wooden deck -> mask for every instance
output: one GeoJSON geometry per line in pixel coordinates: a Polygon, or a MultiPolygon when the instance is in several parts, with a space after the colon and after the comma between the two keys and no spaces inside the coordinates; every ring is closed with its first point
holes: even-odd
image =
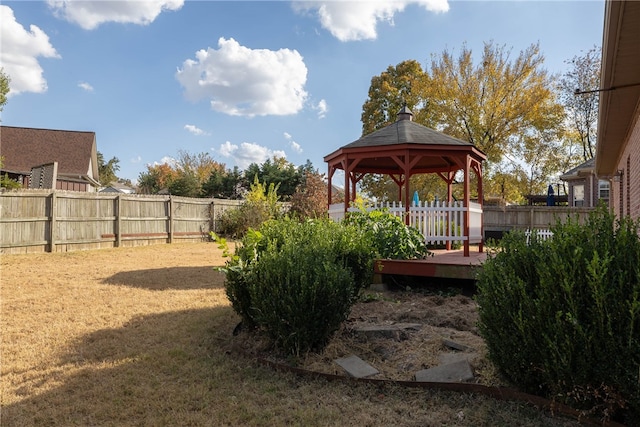
{"type": "Polygon", "coordinates": [[[486,252],[479,252],[477,246],[471,246],[470,257],[464,257],[462,249],[449,251],[443,250],[436,250],[432,251],[435,255],[423,260],[394,260],[386,259],[376,260],[374,264],[375,275],[397,275],[418,276],[440,278],[459,279],[474,280],[478,270],[486,259],[487,255],[486,252]]]}

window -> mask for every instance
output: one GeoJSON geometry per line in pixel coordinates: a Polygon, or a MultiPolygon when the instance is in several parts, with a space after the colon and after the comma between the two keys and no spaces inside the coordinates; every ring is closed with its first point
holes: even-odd
{"type": "Polygon", "coordinates": [[[584,185],[575,185],[573,188],[573,206],[576,207],[582,207],[584,204],[584,185]]]}
{"type": "Polygon", "coordinates": [[[608,204],[610,196],[610,182],[607,180],[599,180],[599,185],[598,198],[608,204]]]}

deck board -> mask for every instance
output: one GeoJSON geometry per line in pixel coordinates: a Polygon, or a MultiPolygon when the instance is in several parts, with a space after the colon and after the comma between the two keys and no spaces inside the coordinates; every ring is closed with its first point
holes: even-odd
{"type": "Polygon", "coordinates": [[[431,251],[435,254],[423,260],[395,260],[385,259],[375,260],[374,267],[375,274],[386,275],[400,275],[472,280],[476,279],[477,271],[481,267],[487,256],[486,252],[479,252],[477,248],[472,246],[469,257],[464,257],[463,250],[437,250],[431,251]]]}

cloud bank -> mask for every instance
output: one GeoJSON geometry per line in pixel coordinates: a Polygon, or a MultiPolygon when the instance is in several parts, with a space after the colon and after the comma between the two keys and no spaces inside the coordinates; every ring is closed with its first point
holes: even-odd
{"type": "Polygon", "coordinates": [[[372,40],[377,38],[377,25],[381,22],[386,22],[393,25],[393,18],[395,14],[403,11],[408,4],[417,4],[429,11],[436,12],[445,12],[449,10],[448,0],[381,0],[375,1],[297,1],[293,3],[294,9],[300,12],[316,13],[322,27],[330,32],[333,36],[342,41],[372,40]]]}
{"type": "Polygon", "coordinates": [[[209,100],[212,110],[234,116],[247,116],[288,115],[297,113],[302,109],[307,98],[305,87],[307,76],[307,69],[301,56],[296,50],[282,49],[275,51],[264,49],[252,49],[242,46],[233,39],[219,38],[218,49],[209,48],[197,51],[195,59],[187,59],[177,71],[176,78],[183,87],[187,98],[194,102],[203,99],[209,100]]]}
{"type": "Polygon", "coordinates": [[[5,5],[0,5],[0,39],[2,43],[2,49],[0,49],[0,63],[11,80],[9,96],[13,96],[23,92],[43,93],[48,90],[47,82],[43,75],[43,70],[38,61],[38,57],[49,58],[61,58],[50,42],[48,35],[35,25],[30,25],[28,32],[16,19],[13,10],[5,5]]]}
{"type": "Polygon", "coordinates": [[[92,30],[104,23],[110,22],[123,23],[130,23],[140,25],[148,25],[156,19],[159,14],[166,10],[173,11],[178,10],[184,5],[184,0],[147,0],[125,1],[88,1],[66,0],[48,0],[47,3],[56,16],[78,25],[85,30],[92,30]]]}

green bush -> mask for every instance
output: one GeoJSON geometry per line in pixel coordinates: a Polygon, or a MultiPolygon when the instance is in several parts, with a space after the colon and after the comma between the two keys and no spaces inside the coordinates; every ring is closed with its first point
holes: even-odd
{"type": "Polygon", "coordinates": [[[278,187],[272,183],[268,186],[259,182],[256,177],[244,202],[239,208],[225,211],[219,218],[219,234],[227,236],[231,236],[236,238],[244,236],[250,228],[257,228],[264,222],[268,220],[278,218],[282,216],[281,207],[278,201],[278,197],[277,193],[278,187]]]}
{"type": "Polygon", "coordinates": [[[582,226],[575,219],[552,227],[553,238],[545,242],[533,235],[529,244],[523,233],[509,233],[503,237],[496,253],[485,262],[478,279],[479,327],[488,347],[489,357],[509,380],[530,392],[545,395],[586,411],[590,415],[616,419],[636,425],[640,424],[640,248],[638,223],[625,219],[618,221],[606,208],[598,208],[582,226]]]}
{"type": "Polygon", "coordinates": [[[361,289],[369,284],[373,273],[373,249],[358,229],[326,220],[309,220],[301,222],[290,219],[266,221],[258,230],[250,230],[243,239],[235,255],[226,265],[226,292],[234,309],[243,318],[243,324],[260,327],[285,351],[296,354],[323,347],[347,316],[361,289]]]}
{"type": "Polygon", "coordinates": [[[401,218],[394,215],[384,210],[379,210],[367,212],[362,210],[355,212],[351,212],[344,221],[345,224],[357,227],[365,235],[368,240],[372,242],[376,251],[376,257],[386,259],[422,259],[430,254],[426,246],[424,237],[416,228],[405,225],[401,218]]]}

